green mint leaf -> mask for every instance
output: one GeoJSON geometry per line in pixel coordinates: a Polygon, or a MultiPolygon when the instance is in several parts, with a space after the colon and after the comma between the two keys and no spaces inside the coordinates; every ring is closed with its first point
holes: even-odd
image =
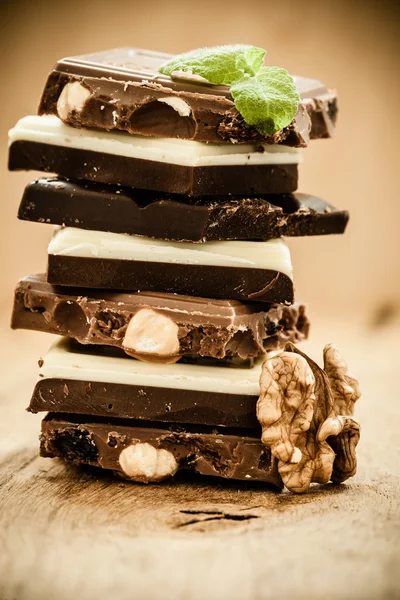
{"type": "Polygon", "coordinates": [[[268,136],[282,129],[291,123],[298,109],[299,97],[294,80],[285,70],[277,67],[261,67],[254,76],[246,76],[232,85],[230,91],[237,109],[247,123],[253,126],[264,136],[268,136]]]}
{"type": "Polygon", "coordinates": [[[236,62],[238,69],[243,72],[243,75],[247,74],[251,76],[255,75],[260,69],[263,65],[266,52],[264,49],[252,46],[242,46],[244,49],[243,53],[239,53],[236,62]]]}
{"type": "Polygon", "coordinates": [[[212,84],[221,85],[230,85],[246,76],[254,76],[262,66],[266,52],[264,49],[246,45],[234,45],[232,46],[223,46],[211,48],[201,48],[175,57],[160,67],[159,72],[166,75],[171,75],[175,72],[188,72],[202,77],[212,84]]]}
{"type": "Polygon", "coordinates": [[[235,45],[198,49],[175,57],[160,67],[159,72],[171,76],[177,72],[189,73],[201,76],[209,82],[218,85],[228,85],[236,107],[246,123],[255,127],[259,133],[265,136],[269,136],[289,125],[293,119],[297,111],[300,98],[297,92],[293,78],[283,69],[276,67],[264,67],[263,64],[266,53],[265,49],[246,45],[235,45]]]}

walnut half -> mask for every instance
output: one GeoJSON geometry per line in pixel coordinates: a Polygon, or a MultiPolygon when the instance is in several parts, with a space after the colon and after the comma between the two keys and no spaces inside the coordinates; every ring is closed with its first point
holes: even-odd
{"type": "Polygon", "coordinates": [[[278,468],[285,486],[291,491],[299,493],[306,491],[312,482],[324,484],[331,480],[337,483],[344,481],[356,473],[356,456],[355,451],[360,435],[360,426],[353,417],[354,405],[360,396],[358,382],[348,374],[346,365],[333,343],[324,347],[324,370],[306,355],[301,352],[292,344],[287,343],[283,352],[266,360],[264,364],[260,380],[260,397],[257,404],[257,417],[262,427],[262,441],[271,451],[278,461],[278,468]]]}

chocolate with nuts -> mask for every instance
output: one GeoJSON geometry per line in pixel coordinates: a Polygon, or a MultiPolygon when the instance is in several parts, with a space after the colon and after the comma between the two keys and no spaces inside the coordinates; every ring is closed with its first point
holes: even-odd
{"type": "Polygon", "coordinates": [[[288,341],[299,342],[308,336],[309,324],[303,305],[298,306],[243,304],[237,301],[196,298],[170,294],[141,292],[136,293],[88,290],[56,287],[46,282],[45,275],[32,275],[21,280],[16,289],[11,327],[35,330],[72,337],[84,344],[99,344],[120,347],[128,354],[140,359],[173,362],[185,355],[195,355],[214,358],[237,357],[244,359],[256,357],[268,351],[281,347],[288,341]]]}
{"type": "Polygon", "coordinates": [[[301,100],[296,116],[290,125],[270,138],[263,138],[254,127],[247,125],[236,109],[227,86],[218,86],[192,81],[172,79],[157,72],[157,68],[170,59],[172,55],[133,48],[123,48],[62,59],[56,64],[47,81],[39,107],[39,114],[53,114],[74,127],[85,127],[109,130],[120,130],[135,134],[165,138],[172,137],[195,140],[202,142],[236,142],[265,141],[296,146],[306,146],[310,139],[330,137],[334,134],[337,110],[336,93],[317,81],[300,77],[294,78],[301,100]]]}
{"type": "Polygon", "coordinates": [[[281,489],[282,484],[275,461],[268,449],[263,446],[260,440],[243,432],[233,430],[221,431],[215,428],[199,427],[180,427],[162,428],[157,424],[144,425],[121,420],[103,420],[88,416],[79,416],[50,413],[42,422],[41,446],[40,451],[42,457],[60,457],[78,464],[86,464],[112,470],[124,478],[143,483],[162,481],[172,476],[179,470],[188,469],[204,475],[247,481],[260,481],[271,484],[281,489]]]}

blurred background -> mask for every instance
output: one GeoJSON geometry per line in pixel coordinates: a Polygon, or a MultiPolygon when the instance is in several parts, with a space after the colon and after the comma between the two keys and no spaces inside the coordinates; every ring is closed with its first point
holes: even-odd
{"type": "Polygon", "coordinates": [[[292,73],[319,79],[338,90],[340,111],[336,139],[313,141],[305,152],[300,174],[300,191],[320,195],[336,206],[349,209],[351,218],[346,235],[290,240],[298,300],[307,302],[315,319],[334,319],[343,324],[359,322],[373,326],[396,319],[400,305],[400,203],[398,197],[400,120],[398,115],[400,87],[398,72],[398,3],[385,1],[315,0],[232,0],[228,1],[200,0],[137,1],[133,0],[48,0],[0,1],[1,100],[0,123],[0,174],[2,185],[0,209],[0,248],[2,264],[0,298],[3,313],[10,310],[13,287],[19,276],[45,270],[47,245],[52,227],[17,221],[16,213],[24,185],[37,176],[33,172],[7,173],[7,131],[22,116],[35,112],[48,73],[58,58],[112,47],[133,45],[175,53],[202,46],[243,42],[268,49],[267,62],[287,68],[292,73]]]}

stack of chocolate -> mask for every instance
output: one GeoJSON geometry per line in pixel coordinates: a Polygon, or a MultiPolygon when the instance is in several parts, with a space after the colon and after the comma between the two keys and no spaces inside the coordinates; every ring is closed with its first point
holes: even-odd
{"type": "Polygon", "coordinates": [[[41,455],[103,467],[135,481],[160,481],[183,469],[227,478],[264,481],[282,488],[282,481],[270,449],[261,442],[261,427],[256,415],[261,368],[266,356],[307,337],[309,325],[304,306],[295,304],[290,252],[282,237],[343,233],[349,216],[319,198],[296,193],[301,149],[312,139],[330,137],[335,129],[336,95],[314,80],[295,78],[301,99],[295,119],[279,133],[266,139],[240,117],[226,86],[209,85],[203,81],[174,79],[157,72],[169,55],[132,49],[123,49],[60,60],[47,80],[37,116],[23,117],[10,132],[9,169],[39,170],[57,175],[32,182],[25,189],[18,215],[20,219],[58,225],[48,248],[48,273],[24,277],[16,288],[12,326],[62,335],[39,365],[41,370],[28,410],[49,412],[42,422],[41,455]]]}

